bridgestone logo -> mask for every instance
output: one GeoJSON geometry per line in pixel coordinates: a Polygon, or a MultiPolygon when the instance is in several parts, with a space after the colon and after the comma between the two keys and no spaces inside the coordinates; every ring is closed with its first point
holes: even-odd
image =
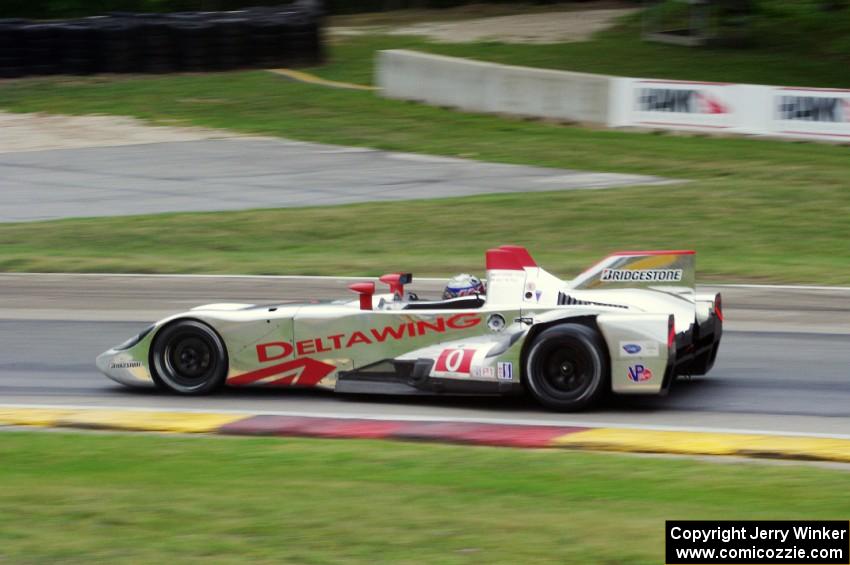
{"type": "Polygon", "coordinates": [[[600,280],[604,282],[678,282],[682,280],[682,269],[657,269],[639,270],[611,269],[605,268],[602,272],[600,280]]]}
{"type": "Polygon", "coordinates": [[[112,369],[122,369],[137,368],[142,366],[142,363],[139,361],[130,361],[126,362],[111,363],[110,367],[112,369]]]}

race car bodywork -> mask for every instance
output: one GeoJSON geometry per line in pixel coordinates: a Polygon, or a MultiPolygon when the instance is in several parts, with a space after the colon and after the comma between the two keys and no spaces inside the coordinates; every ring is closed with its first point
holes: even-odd
{"type": "Polygon", "coordinates": [[[376,295],[374,281],[349,286],[360,297],[323,303],[262,305],[238,304],[209,304],[162,320],[126,342],[99,355],[96,366],[112,380],[131,386],[157,385],[185,395],[207,393],[221,386],[316,387],[349,393],[429,394],[442,393],[466,394],[509,393],[527,390],[543,404],[557,410],[577,410],[592,404],[608,390],[622,394],[664,394],[676,376],[706,374],[714,364],[722,332],[721,295],[701,295],[694,292],[695,260],[694,251],[646,251],[613,253],[571,281],[563,281],[539,267],[524,247],[506,246],[486,251],[487,295],[429,301],[404,293],[412,278],[408,273],[381,276],[390,292],[376,295]]]}

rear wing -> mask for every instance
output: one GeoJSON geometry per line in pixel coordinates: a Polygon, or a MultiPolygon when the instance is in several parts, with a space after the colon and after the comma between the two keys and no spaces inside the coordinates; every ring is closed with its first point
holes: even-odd
{"type": "Polygon", "coordinates": [[[567,287],[572,289],[593,290],[635,288],[647,288],[680,294],[688,292],[693,293],[695,286],[695,250],[670,250],[668,251],[628,251],[613,253],[579,275],[572,281],[567,283],[567,287]]]}
{"type": "Polygon", "coordinates": [[[487,304],[531,306],[555,306],[561,304],[559,295],[568,290],[599,290],[650,289],[681,296],[688,295],[692,298],[695,287],[695,252],[690,250],[662,251],[630,251],[618,252],[610,255],[582,273],[572,281],[564,281],[540,268],[525,248],[517,246],[503,246],[486,251],[487,273],[487,304]]]}

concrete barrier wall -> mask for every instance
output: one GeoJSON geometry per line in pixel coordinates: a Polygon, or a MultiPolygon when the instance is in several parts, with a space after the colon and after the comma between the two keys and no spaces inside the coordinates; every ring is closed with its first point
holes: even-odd
{"type": "Polygon", "coordinates": [[[607,124],[612,77],[600,75],[511,66],[421,53],[403,50],[387,50],[379,53],[377,69],[377,81],[383,96],[475,111],[503,113],[607,124]]]}
{"type": "Polygon", "coordinates": [[[502,113],[593,123],[615,127],[638,127],[659,129],[682,130],[850,142],[850,90],[783,87],[722,83],[630,78],[511,66],[402,50],[380,51],[377,67],[377,80],[383,96],[479,112],[502,113]]]}

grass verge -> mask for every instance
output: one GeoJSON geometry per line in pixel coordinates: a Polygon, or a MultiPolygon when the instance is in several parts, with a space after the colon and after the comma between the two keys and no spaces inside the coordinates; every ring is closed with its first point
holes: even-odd
{"type": "Polygon", "coordinates": [[[0,467],[0,546],[4,558],[17,563],[101,561],[115,563],[216,561],[286,563],[658,563],[663,554],[663,528],[665,519],[844,519],[850,511],[850,501],[841,495],[850,487],[850,473],[838,470],[605,455],[346,440],[187,438],[157,436],[11,432],[0,435],[0,459],[14,463],[0,467]]]}
{"type": "Polygon", "coordinates": [[[850,283],[850,251],[848,247],[847,200],[832,200],[833,211],[826,214],[818,197],[829,190],[780,190],[766,182],[728,186],[713,181],[660,188],[642,187],[615,190],[501,195],[406,203],[214,213],[196,213],[0,225],[0,270],[16,271],[121,272],[179,272],[342,275],[373,274],[401,270],[428,276],[483,269],[483,250],[506,241],[527,245],[541,264],[568,279],[605,254],[616,249],[683,247],[697,249],[700,280],[738,279],[830,283],[850,283]],[[789,217],[785,207],[796,210],[798,217],[789,217]]]}
{"type": "MultiPolygon", "coordinates": [[[[445,55],[479,59],[506,64],[567,70],[620,76],[796,86],[850,88],[850,78],[845,71],[850,60],[850,43],[846,37],[850,29],[845,12],[844,19],[832,34],[841,45],[838,52],[824,52],[815,38],[824,37],[824,30],[802,25],[792,18],[774,20],[762,19],[772,26],[769,30],[757,31],[761,43],[751,48],[736,49],[717,47],[694,48],[647,42],[640,40],[640,16],[630,16],[620,25],[596,34],[592,41],[554,44],[509,44],[496,42],[459,44],[427,43],[404,39],[395,43],[410,42],[406,47],[445,55]]],[[[376,40],[367,38],[360,41],[365,44],[376,40]]]]}
{"type": "Polygon", "coordinates": [[[476,267],[485,248],[508,241],[528,245],[552,271],[570,274],[615,248],[696,247],[702,276],[730,279],[832,283],[850,283],[850,189],[847,147],[748,140],[666,136],[594,130],[478,115],[379,99],[370,93],[342,91],[286,81],[267,73],[249,72],[218,75],[132,78],[48,79],[10,83],[0,90],[0,106],[22,111],[125,114],[171,123],[187,123],[318,141],[545,166],[652,174],[694,181],[685,184],[655,187],[490,196],[445,200],[231,213],[189,214],[0,225],[0,270],[45,271],[242,272],[276,274],[372,274],[402,268],[429,275],[476,267]]]}
{"type": "MultiPolygon", "coordinates": [[[[749,27],[752,40],[747,48],[705,47],[695,48],[647,42],[641,40],[643,13],[623,17],[616,25],[595,35],[591,41],[554,44],[507,44],[496,41],[458,44],[428,42],[424,39],[366,37],[352,41],[346,37],[346,50],[367,50],[377,42],[390,42],[392,46],[419,49],[447,55],[479,59],[508,64],[638,77],[802,86],[850,87],[850,79],[845,71],[850,59],[850,5],[830,11],[818,0],[798,0],[791,2],[761,2],[749,27]]],[[[387,27],[370,28],[376,31],[393,29],[410,21],[443,21],[477,13],[479,17],[508,15],[515,10],[490,5],[451,10],[412,10],[339,17],[339,23],[332,19],[331,24],[352,26],[382,24],[387,27]]],[[[636,7],[632,3],[597,3],[578,8],[636,7]]],[[[523,12],[551,10],[568,11],[570,7],[549,5],[523,12]]],[[[673,2],[673,9],[688,10],[673,2]]]]}
{"type": "Polygon", "coordinates": [[[361,28],[366,27],[382,29],[389,27],[404,26],[419,23],[451,22],[492,17],[499,17],[540,13],[576,11],[594,9],[628,8],[634,6],[627,1],[615,0],[595,0],[590,4],[577,4],[573,2],[529,3],[521,2],[499,3],[482,3],[468,4],[444,8],[418,8],[396,9],[378,12],[368,12],[345,14],[330,14],[326,24],[331,27],[350,27],[361,28]]]}
{"type": "MultiPolygon", "coordinates": [[[[459,112],[382,99],[366,92],[344,91],[291,82],[261,71],[219,74],[137,77],[52,78],[11,81],[0,86],[0,108],[23,112],[130,115],[166,124],[191,124],[323,142],[473,158],[479,160],[592,170],[653,174],[694,181],[680,185],[595,191],[489,196],[437,201],[210,214],[189,214],[0,225],[0,269],[26,271],[237,272],[279,274],[373,274],[401,268],[428,275],[476,267],[485,248],[505,242],[527,244],[551,270],[568,275],[615,248],[697,248],[702,278],[850,284],[850,203],[848,149],[840,146],[602,131],[459,112]]],[[[328,79],[364,82],[371,74],[371,57],[377,48],[426,44],[420,40],[367,36],[333,46],[330,63],[317,71],[328,79]]],[[[455,47],[482,55],[503,47],[486,44],[455,47]]],[[[528,46],[528,53],[543,53],[548,46],[528,46]]],[[[566,47],[586,50],[593,42],[566,47]]],[[[769,68],[752,61],[749,69],[769,68]]]]}

